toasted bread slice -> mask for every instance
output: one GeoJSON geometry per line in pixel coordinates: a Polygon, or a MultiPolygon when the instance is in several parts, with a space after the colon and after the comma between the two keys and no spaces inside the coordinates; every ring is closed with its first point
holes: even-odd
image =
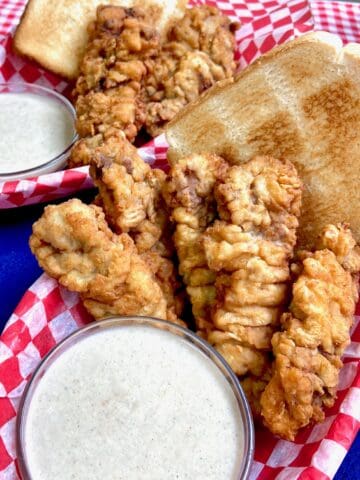
{"type": "Polygon", "coordinates": [[[87,25],[96,18],[96,6],[108,4],[118,5],[126,7],[140,6],[144,8],[149,8],[156,17],[160,32],[165,31],[169,23],[184,15],[187,0],[73,0],[30,0],[26,8],[16,32],[13,44],[15,51],[19,54],[31,58],[47,69],[64,77],[70,79],[76,78],[78,74],[79,64],[83,56],[87,41],[87,25]]]}
{"type": "Polygon", "coordinates": [[[350,44],[344,47],[337,36],[324,32],[313,32],[276,48],[259,59],[237,76],[234,82],[215,86],[204,94],[199,100],[183,109],[167,127],[166,135],[170,145],[169,158],[171,162],[190,153],[212,152],[223,156],[232,163],[242,163],[257,155],[268,155],[292,161],[298,169],[304,183],[303,204],[299,240],[300,246],[311,246],[321,229],[328,223],[349,222],[356,238],[360,243],[360,45],[350,44]]]}

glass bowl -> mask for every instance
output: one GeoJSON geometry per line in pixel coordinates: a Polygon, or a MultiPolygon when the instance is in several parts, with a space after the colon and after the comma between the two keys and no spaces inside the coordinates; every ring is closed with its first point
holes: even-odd
{"type": "MultiPolygon", "coordinates": [[[[0,98],[2,94],[10,94],[14,93],[19,94],[28,93],[42,97],[47,97],[61,106],[68,115],[72,122],[68,127],[69,131],[66,136],[71,138],[68,145],[51,158],[45,158],[40,160],[37,164],[30,168],[26,169],[14,169],[14,171],[5,171],[1,169],[1,158],[0,161],[0,181],[7,181],[27,178],[49,173],[62,169],[66,166],[68,156],[73,145],[78,137],[75,127],[76,113],[72,104],[62,95],[55,91],[39,85],[24,83],[11,82],[7,83],[0,83],[0,98]]],[[[14,111],[14,115],[23,115],[23,111],[20,106],[18,112],[14,111]]],[[[21,130],[19,133],[19,143],[21,140],[21,130]]],[[[64,114],[64,119],[67,117],[64,114]]]]}
{"type": "MultiPolygon", "coordinates": [[[[211,361],[211,368],[216,367],[215,371],[220,374],[218,378],[226,381],[233,394],[231,402],[235,409],[236,415],[240,417],[242,422],[242,447],[238,454],[242,457],[240,464],[232,467],[238,470],[233,480],[244,480],[248,478],[254,451],[254,427],[251,412],[246,398],[237,378],[221,355],[205,341],[189,330],[171,323],[153,318],[137,316],[133,317],[116,317],[92,323],[76,331],[66,338],[51,350],[43,359],[35,371],[24,392],[19,407],[16,429],[16,444],[19,469],[23,480],[37,480],[31,475],[27,454],[25,438],[26,423],[30,405],[35,392],[43,377],[54,362],[78,342],[100,332],[104,329],[118,328],[143,325],[159,330],[164,330],[177,337],[181,337],[191,347],[211,361]]],[[[56,381],[60,378],[56,375],[56,381]]],[[[66,428],[62,423],[62,428],[66,428]]]]}

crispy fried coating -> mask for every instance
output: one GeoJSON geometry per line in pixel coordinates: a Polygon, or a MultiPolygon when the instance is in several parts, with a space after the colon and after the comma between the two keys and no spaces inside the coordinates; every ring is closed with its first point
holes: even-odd
{"type": "Polygon", "coordinates": [[[202,235],[205,230],[213,221],[216,215],[216,208],[213,191],[216,179],[222,176],[228,167],[223,159],[215,155],[206,154],[202,155],[192,155],[181,160],[171,167],[169,174],[163,188],[163,196],[171,212],[171,219],[176,224],[174,239],[179,261],[179,271],[187,287],[187,292],[190,298],[195,319],[199,330],[204,330],[209,320],[209,309],[215,299],[215,289],[214,284],[216,276],[208,267],[202,243],[202,235]]]}
{"type": "Polygon", "coordinates": [[[238,375],[252,374],[258,377],[264,375],[269,365],[269,356],[272,335],[279,325],[280,316],[286,305],[290,275],[289,264],[296,241],[296,229],[300,212],[301,192],[301,184],[295,168],[291,163],[279,161],[269,157],[256,157],[246,164],[230,167],[224,177],[216,182],[215,195],[221,220],[217,220],[203,235],[203,243],[207,264],[212,271],[218,272],[215,284],[216,290],[216,300],[211,310],[213,330],[208,333],[208,340],[225,358],[238,375]]]}
{"type": "Polygon", "coordinates": [[[87,206],[76,198],[59,205],[46,207],[43,216],[33,225],[33,233],[30,239],[30,246],[40,265],[49,275],[55,278],[64,286],[73,291],[79,292],[86,308],[97,319],[112,315],[148,315],[167,319],[167,301],[151,270],[138,254],[131,238],[126,234],[116,235],[108,228],[101,208],[94,206],[87,206]]]}
{"type": "Polygon", "coordinates": [[[161,133],[165,125],[184,105],[194,100],[206,89],[218,81],[232,76],[235,70],[234,54],[235,46],[234,34],[237,24],[232,23],[214,7],[200,6],[187,11],[183,19],[170,29],[169,38],[162,44],[154,23],[151,9],[146,11],[139,7],[131,8],[107,5],[98,7],[96,21],[89,26],[89,40],[74,93],[77,116],[76,128],[80,137],[89,137],[115,130],[124,132],[129,141],[133,142],[143,125],[153,137],[161,133]]]}
{"type": "Polygon", "coordinates": [[[133,239],[138,252],[154,274],[166,297],[168,305],[168,310],[172,309],[174,318],[181,314],[183,303],[183,296],[181,284],[178,280],[175,266],[172,260],[174,249],[171,239],[172,232],[168,214],[165,203],[161,195],[161,189],[165,179],[165,174],[162,170],[153,169],[141,159],[136,150],[128,141],[121,131],[109,132],[81,140],[71,154],[75,161],[80,158],[80,162],[90,164],[90,172],[95,184],[100,189],[95,203],[101,206],[105,212],[106,218],[112,230],[119,234],[126,233],[133,239]]]}
{"type": "Polygon", "coordinates": [[[140,8],[126,8],[108,5],[98,7],[96,21],[90,25],[88,46],[80,68],[80,75],[77,81],[74,93],[76,100],[77,122],[77,131],[81,137],[92,136],[98,133],[103,133],[109,128],[115,128],[124,131],[130,142],[134,140],[145,119],[145,107],[140,97],[143,79],[147,72],[144,61],[158,54],[160,46],[158,34],[151,21],[151,16],[140,8]]]}
{"type": "Polygon", "coordinates": [[[179,318],[182,315],[184,306],[184,293],[183,288],[179,280],[177,272],[173,260],[165,258],[154,251],[148,251],[140,255],[141,257],[155,277],[157,282],[161,289],[167,303],[167,320],[181,325],[186,326],[184,322],[180,321],[179,318]]]}
{"type": "Polygon", "coordinates": [[[114,88],[127,82],[132,81],[140,82],[142,77],[145,73],[145,68],[143,64],[143,60],[157,54],[159,47],[159,36],[152,26],[148,13],[138,7],[132,8],[125,8],[118,6],[105,5],[97,7],[97,19],[90,24],[88,29],[89,39],[86,51],[83,60],[79,77],[76,84],[75,95],[84,95],[92,91],[114,88]]]}
{"type": "Polygon", "coordinates": [[[270,380],[271,376],[271,370],[272,369],[268,368],[261,377],[250,374],[248,374],[241,379],[240,382],[250,406],[255,423],[261,424],[261,406],[260,402],[261,396],[266,387],[270,380]]]}
{"type": "Polygon", "coordinates": [[[168,44],[156,60],[147,62],[148,74],[145,80],[145,99],[146,106],[145,127],[148,133],[153,137],[162,133],[167,122],[171,120],[181,108],[198,98],[200,94],[219,81],[227,78],[222,67],[214,63],[206,53],[198,51],[190,52],[185,49],[181,49],[178,45],[168,44]],[[157,68],[160,63],[161,69],[157,68]]]}
{"type": "Polygon", "coordinates": [[[291,304],[288,312],[283,314],[281,320],[283,331],[274,334],[272,341],[275,358],[272,377],[261,398],[262,415],[266,426],[275,434],[292,441],[299,429],[314,421],[321,421],[325,418],[323,408],[332,406],[334,402],[339,378],[339,372],[342,365],[341,356],[350,341],[350,331],[358,295],[358,284],[356,276],[360,268],[360,252],[347,226],[328,225],[323,231],[318,242],[320,250],[313,252],[301,252],[300,257],[302,261],[297,269],[298,277],[293,286],[291,304]]]}
{"type": "Polygon", "coordinates": [[[134,240],[140,254],[152,249],[157,249],[163,256],[171,256],[172,252],[168,241],[161,242],[166,235],[169,223],[167,210],[161,195],[161,189],[165,179],[165,173],[158,169],[152,169],[138,154],[136,148],[129,143],[121,131],[116,132],[81,140],[73,151],[71,157],[72,162],[86,163],[90,164],[90,173],[99,191],[107,221],[116,233],[129,233],[134,240]]]}
{"type": "Polygon", "coordinates": [[[357,245],[349,227],[346,223],[341,225],[327,225],[323,230],[317,241],[316,246],[317,249],[328,249],[333,251],[341,265],[345,268],[345,270],[355,274],[360,271],[360,246],[357,245]]]}
{"type": "Polygon", "coordinates": [[[236,67],[234,56],[235,43],[234,34],[239,27],[239,23],[233,22],[226,16],[221,13],[216,7],[212,6],[202,5],[187,10],[183,18],[174,24],[168,35],[169,42],[177,42],[184,46],[189,50],[193,51],[198,50],[207,54],[214,63],[222,67],[226,76],[233,76],[236,67]]]}
{"type": "Polygon", "coordinates": [[[168,33],[168,41],[163,45],[159,56],[145,62],[148,70],[144,84],[144,100],[146,104],[146,114],[145,127],[150,135],[155,136],[162,132],[166,123],[173,118],[180,109],[188,103],[196,99],[204,91],[219,81],[231,77],[235,73],[236,65],[234,61],[235,41],[234,32],[238,28],[238,24],[233,23],[215,7],[202,5],[187,10],[183,18],[175,23],[168,33]]]}
{"type": "Polygon", "coordinates": [[[85,96],[79,96],[76,105],[77,118],[76,123],[76,128],[80,137],[92,136],[97,134],[106,132],[109,128],[116,129],[124,132],[130,141],[134,140],[145,118],[144,106],[138,96],[140,89],[124,86],[101,92],[96,92],[92,91],[85,96]]]}

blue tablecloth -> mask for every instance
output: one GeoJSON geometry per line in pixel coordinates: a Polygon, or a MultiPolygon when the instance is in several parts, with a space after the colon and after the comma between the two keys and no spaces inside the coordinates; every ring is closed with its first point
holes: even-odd
{"type": "MultiPolygon", "coordinates": [[[[42,204],[34,206],[5,211],[0,211],[0,289],[1,295],[0,332],[1,332],[7,320],[25,291],[38,277],[42,273],[30,251],[28,245],[28,239],[31,232],[31,224],[41,215],[43,208],[42,204]]],[[[360,433],[358,435],[335,477],[335,480],[360,480],[360,433]]],[[[87,193],[82,195],[82,198],[86,200],[91,194],[87,193]]]]}

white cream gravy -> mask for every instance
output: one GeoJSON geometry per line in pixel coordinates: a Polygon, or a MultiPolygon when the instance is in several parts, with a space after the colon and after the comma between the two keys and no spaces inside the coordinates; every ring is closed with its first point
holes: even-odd
{"type": "Polygon", "coordinates": [[[107,328],[78,342],[58,358],[41,379],[31,403],[25,428],[25,443],[32,480],[121,480],[227,480],[236,479],[243,450],[243,428],[235,397],[228,383],[210,360],[179,337],[147,326],[136,325],[107,328]]]}
{"type": "Polygon", "coordinates": [[[64,105],[50,97],[25,92],[23,93],[0,93],[0,174],[6,174],[29,169],[39,166],[51,160],[63,152],[70,144],[74,135],[74,123],[71,115],[64,105]]]}

